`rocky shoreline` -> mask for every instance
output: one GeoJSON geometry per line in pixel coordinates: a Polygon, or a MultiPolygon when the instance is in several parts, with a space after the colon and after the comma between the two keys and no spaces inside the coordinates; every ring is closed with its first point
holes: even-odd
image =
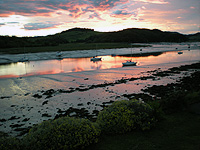
{"type": "MultiPolygon", "coordinates": [[[[134,97],[137,99],[141,99],[146,102],[153,101],[157,101],[161,104],[163,108],[166,113],[170,113],[175,111],[179,109],[179,108],[188,107],[188,105],[192,107],[200,102],[200,100],[194,98],[193,101],[184,101],[187,96],[187,94],[190,94],[195,92],[197,93],[196,97],[200,97],[200,61],[199,63],[195,63],[190,65],[186,65],[178,67],[174,67],[167,70],[168,71],[163,71],[161,72],[157,70],[153,71],[157,73],[153,74],[154,76],[165,77],[163,76],[168,76],[174,74],[180,74],[181,72],[185,72],[189,71],[192,72],[190,76],[187,76],[177,80],[175,83],[171,83],[166,85],[153,85],[152,87],[148,87],[144,89],[142,89],[143,93],[135,94],[126,94],[122,95],[130,99],[134,97]]],[[[200,114],[200,110],[194,110],[195,113],[200,114]]]]}
{"type": "MultiPolygon", "coordinates": [[[[189,92],[199,92],[200,86],[200,62],[194,64],[171,68],[165,71],[163,71],[159,68],[155,70],[146,72],[147,75],[139,77],[124,78],[111,82],[107,82],[99,84],[96,84],[74,88],[69,88],[69,90],[61,89],[56,89],[58,90],[53,89],[38,91],[30,96],[36,99],[46,99],[42,103],[42,107],[49,103],[49,98],[59,94],[65,93],[69,93],[87,91],[93,89],[101,88],[105,88],[113,86],[120,84],[125,84],[131,81],[142,80],[158,80],[164,77],[171,76],[183,73],[187,74],[186,76],[180,79],[178,78],[175,83],[170,83],[166,85],[153,85],[150,87],[145,87],[140,93],[123,94],[119,96],[129,99],[133,99],[133,98],[141,100],[147,102],[156,101],[160,102],[162,106],[167,106],[164,111],[168,113],[178,109],[185,103],[181,101],[189,92]],[[168,103],[165,103],[166,98],[168,103]]],[[[70,107],[66,110],[63,110],[57,107],[57,112],[53,119],[56,119],[60,117],[66,116],[86,118],[92,121],[95,121],[98,114],[100,110],[93,110],[92,113],[85,108],[93,102],[88,102],[86,107],[81,103],[77,105],[84,106],[83,108],[70,107]]],[[[26,118],[21,122],[17,122],[19,118],[16,116],[11,116],[9,120],[16,120],[15,124],[9,125],[13,130],[19,132],[18,136],[22,136],[22,135],[26,134],[31,127],[23,127],[24,123],[29,121],[29,117],[23,116],[26,118]]],[[[107,102],[103,102],[99,105],[102,109],[115,101],[111,100],[107,102]]],[[[42,117],[48,118],[52,118],[51,114],[41,112],[42,117]]],[[[0,125],[1,125],[8,120],[0,117],[0,125]]],[[[4,99],[8,97],[0,97],[0,99],[4,99]]],[[[194,103],[199,101],[192,101],[190,104],[194,103]]],[[[84,80],[88,80],[86,77],[84,80]]],[[[15,106],[10,106],[13,107],[15,106]]]]}

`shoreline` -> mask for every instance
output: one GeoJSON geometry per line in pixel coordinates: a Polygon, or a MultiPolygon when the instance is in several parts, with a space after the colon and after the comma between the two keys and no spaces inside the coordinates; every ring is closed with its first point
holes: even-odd
{"type": "Polygon", "coordinates": [[[43,50],[35,52],[36,53],[30,53],[23,50],[23,52],[16,54],[2,53],[0,56],[0,65],[3,64],[17,63],[21,59],[25,56],[26,57],[31,61],[50,60],[56,59],[75,58],[86,58],[96,56],[96,55],[101,56],[105,56],[115,54],[113,55],[120,56],[130,56],[137,57],[144,56],[152,54],[167,52],[172,51],[177,51],[192,50],[199,49],[200,42],[194,42],[188,43],[189,42],[185,43],[137,43],[133,44],[132,49],[129,44],[129,47],[119,48],[100,49],[99,47],[97,48],[81,49],[79,46],[79,49],[67,51],[63,50],[62,48],[58,49],[58,48],[53,50],[53,51],[47,48],[47,50],[43,51],[43,50]],[[61,50],[63,54],[61,58],[56,57],[56,52],[61,50]],[[190,46],[192,47],[188,48],[188,44],[192,45],[190,46]]]}
{"type": "MultiPolygon", "coordinates": [[[[45,107],[52,100],[48,99],[62,93],[85,92],[90,90],[111,87],[118,85],[127,84],[128,82],[140,80],[146,81],[151,80],[161,80],[158,78],[165,78],[163,77],[173,76],[177,74],[181,74],[183,72],[190,72],[191,75],[187,74],[186,76],[181,79],[178,78],[174,83],[170,83],[166,85],[152,85],[152,87],[148,87],[141,90],[143,93],[121,94],[120,96],[130,99],[136,98],[137,99],[141,99],[146,102],[150,100],[161,100],[163,95],[163,91],[169,93],[173,93],[175,88],[178,91],[182,90],[185,91],[184,87],[188,87],[191,81],[190,78],[193,77],[192,81],[197,81],[193,83],[194,87],[199,86],[200,70],[200,62],[189,65],[186,65],[178,67],[174,67],[164,71],[158,69],[146,72],[147,73],[152,73],[152,75],[145,76],[136,78],[120,78],[122,79],[117,81],[108,83],[92,85],[88,87],[78,87],[74,89],[66,90],[59,89],[57,90],[53,89],[38,91],[35,93],[31,93],[31,96],[37,100],[44,99],[41,106],[45,107]],[[192,75],[197,73],[197,76],[192,75]]],[[[83,105],[82,103],[79,103],[78,106],[82,106],[82,108],[77,108],[72,106],[65,110],[58,107],[56,115],[52,118],[52,116],[48,112],[44,113],[40,113],[44,118],[48,118],[56,119],[64,116],[79,117],[86,118],[90,120],[94,121],[100,110],[93,110],[91,114],[86,108],[94,102],[87,102],[87,105],[83,105]]],[[[27,133],[27,131],[32,127],[23,127],[24,124],[29,122],[29,116],[24,116],[25,120],[24,118],[20,125],[20,123],[16,123],[9,126],[16,132],[18,132],[18,136],[22,136],[27,133]]],[[[9,120],[13,120],[14,121],[20,119],[19,115],[10,116],[10,119],[0,118],[0,124],[1,124],[9,120]]],[[[111,100],[107,102],[103,102],[100,105],[101,109],[113,103],[114,101],[111,100]]],[[[9,97],[0,97],[0,99],[9,99],[9,97]]],[[[14,104],[10,107],[16,107],[14,104]]],[[[29,105],[31,110],[32,105],[29,105]]],[[[83,79],[87,81],[89,79],[83,79]]]]}
{"type": "MultiPolygon", "coordinates": [[[[50,52],[32,53],[27,53],[26,55],[22,54],[15,54],[17,55],[9,54],[5,54],[0,56],[0,65],[4,65],[13,63],[17,63],[21,61],[19,60],[25,56],[30,59],[27,61],[36,61],[53,60],[59,60],[71,58],[91,58],[95,56],[94,54],[91,54],[88,52],[88,54],[84,55],[80,56],[82,57],[75,55],[77,54],[73,54],[74,52],[78,52],[80,54],[82,51],[83,50],[79,50],[75,51],[72,51],[72,53],[66,52],[63,52],[63,55],[67,55],[62,57],[57,57],[56,54],[56,52],[50,52]]],[[[177,52],[181,50],[177,50],[171,49],[173,50],[168,50],[154,51],[150,51],[136,52],[131,54],[131,53],[117,54],[114,56],[127,57],[140,57],[157,56],[167,52],[177,52]]],[[[111,54],[105,53],[107,54],[100,54],[98,55],[99,57],[104,56],[109,56],[113,55],[111,54]]],[[[185,51],[189,49],[183,49],[180,51],[185,51]]],[[[89,51],[93,51],[94,50],[89,50],[89,51]]],[[[84,51],[88,51],[88,50],[84,50],[84,51]]]]}
{"type": "MultiPolygon", "coordinates": [[[[92,120],[97,116],[98,112],[108,105],[115,101],[122,99],[128,100],[130,98],[135,98],[140,99],[147,98],[151,100],[156,98],[159,99],[159,96],[155,97],[156,94],[147,95],[148,91],[141,91],[151,86],[155,86],[162,85],[163,88],[168,84],[176,83],[180,78],[191,75],[196,70],[193,70],[191,63],[198,62],[200,61],[195,59],[199,57],[199,49],[191,48],[191,52],[183,52],[183,55],[179,55],[175,52],[169,53],[168,57],[165,57],[169,63],[156,63],[151,65],[147,64],[143,66],[114,68],[91,71],[74,72],[55,74],[56,73],[32,76],[26,76],[14,78],[10,78],[1,80],[1,94],[0,98],[1,102],[0,109],[1,116],[0,117],[0,130],[8,133],[12,135],[23,135],[31,127],[35,124],[37,124],[45,120],[52,119],[65,115],[74,116],[85,117],[85,115],[92,120]],[[167,58],[171,56],[172,53],[177,57],[174,58],[179,58],[183,56],[184,60],[170,62],[167,58]],[[191,60],[187,62],[184,54],[193,53],[198,55],[191,60]],[[188,69],[178,69],[179,65],[189,64],[188,69]],[[169,70],[169,69],[177,65],[176,69],[169,70]]],[[[154,55],[159,55],[161,50],[164,51],[175,50],[174,46],[166,47],[166,45],[155,45],[154,47],[143,49],[141,53],[152,55],[152,53],[146,53],[152,50],[155,51],[154,55]]],[[[131,49],[122,49],[106,51],[104,50],[98,50],[100,55],[109,55],[116,51],[116,54],[121,54],[126,52],[126,55],[130,55],[131,49]]],[[[92,51],[79,51],[80,53],[73,51],[69,54],[68,52],[65,56],[71,57],[80,56],[90,56],[94,55],[92,51]]],[[[47,60],[56,56],[48,57],[45,55],[41,56],[41,53],[38,53],[38,57],[34,56],[37,59],[45,56],[47,60]]],[[[178,50],[183,50],[186,45],[179,45],[178,50]]],[[[132,49],[138,56],[139,49],[132,49]]],[[[26,64],[17,64],[21,66],[26,64]]]]}

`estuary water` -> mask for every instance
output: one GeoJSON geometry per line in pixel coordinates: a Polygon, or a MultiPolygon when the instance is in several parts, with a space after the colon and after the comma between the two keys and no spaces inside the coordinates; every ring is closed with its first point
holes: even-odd
{"type": "MultiPolygon", "coordinates": [[[[120,49],[98,50],[98,57],[102,57],[102,61],[93,62],[89,59],[97,53],[93,51],[79,51],[63,52],[63,59],[55,59],[55,53],[26,54],[30,58],[30,62],[17,62],[17,60],[24,55],[13,56],[9,55],[1,55],[0,76],[0,131],[8,133],[12,135],[19,135],[21,131],[45,120],[52,119],[57,115],[62,113],[70,109],[83,109],[88,111],[88,113],[92,114],[103,109],[102,105],[118,100],[127,99],[123,94],[142,93],[141,88],[142,89],[156,85],[165,85],[174,82],[181,77],[190,75],[190,71],[179,74],[174,74],[170,76],[145,79],[141,77],[152,76],[154,70],[164,71],[172,67],[177,67],[181,65],[196,63],[200,61],[200,43],[177,43],[173,44],[169,43],[155,43],[150,47],[138,48],[120,49]],[[137,62],[137,66],[122,67],[122,62],[132,59],[137,62]],[[112,57],[110,54],[115,54],[118,56],[112,57]],[[4,60],[9,61],[5,64],[4,60]],[[183,52],[180,54],[177,52],[183,52]]],[[[70,116],[73,115],[77,112],[71,112],[70,116]]]]}
{"type": "Polygon", "coordinates": [[[95,51],[90,51],[84,52],[88,54],[84,57],[78,52],[80,55],[78,58],[78,54],[71,54],[75,52],[63,52],[62,58],[57,58],[53,59],[51,55],[55,56],[55,54],[50,53],[46,54],[45,60],[40,60],[43,58],[38,58],[34,55],[38,54],[29,54],[29,57],[32,58],[32,61],[24,62],[14,62],[0,65],[0,78],[7,78],[29,76],[37,75],[54,74],[73,72],[77,72],[95,70],[117,68],[122,68],[122,62],[129,60],[136,61],[138,66],[143,66],[159,64],[180,62],[184,61],[188,61],[199,60],[199,56],[198,45],[194,44],[188,48],[189,44],[171,45],[167,44],[167,45],[161,44],[163,45],[156,45],[152,45],[152,47],[147,47],[139,49],[140,48],[118,49],[98,50],[100,54],[105,54],[100,56],[102,61],[90,61],[91,57],[90,56],[92,52],[95,53],[95,51]],[[114,58],[110,55],[106,55],[106,53],[111,54],[111,53],[116,55],[114,58]],[[72,58],[66,58],[69,54],[72,58]],[[178,52],[182,52],[179,55],[178,52]]]}

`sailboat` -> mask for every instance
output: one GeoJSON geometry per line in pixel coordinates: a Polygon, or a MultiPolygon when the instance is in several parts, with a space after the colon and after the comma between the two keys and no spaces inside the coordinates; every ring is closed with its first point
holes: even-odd
{"type": "Polygon", "coordinates": [[[24,57],[22,57],[22,58],[17,61],[19,62],[25,62],[29,61],[29,59],[25,54],[25,47],[24,50],[24,57]]]}
{"type": "MultiPolygon", "coordinates": [[[[101,61],[101,57],[97,57],[97,55],[92,57],[93,57],[90,59],[90,61],[101,61]]],[[[96,50],[96,54],[97,54],[97,50],[96,50]]],[[[97,47],[97,45],[96,46],[97,47]]],[[[97,48],[96,49],[97,49],[97,48]]]]}
{"type": "MultiPolygon", "coordinates": [[[[123,66],[136,66],[137,62],[132,61],[132,58],[131,60],[127,60],[127,61],[122,63],[123,66]]],[[[132,44],[131,46],[131,58],[132,56],[132,44]]]]}
{"type": "Polygon", "coordinates": [[[113,57],[117,56],[116,53],[116,49],[114,49],[115,52],[110,55],[113,57]]]}
{"type": "Polygon", "coordinates": [[[98,57],[95,56],[89,60],[93,61],[101,61],[101,57],[98,57]]]}
{"type": "Polygon", "coordinates": [[[18,62],[26,62],[30,60],[25,56],[21,58],[21,60],[20,58],[18,62]]]}
{"type": "Polygon", "coordinates": [[[181,51],[178,52],[179,55],[184,53],[181,51]]]}
{"type": "Polygon", "coordinates": [[[135,62],[131,60],[127,60],[127,61],[122,63],[123,66],[136,66],[137,62],[135,62]]]}
{"type": "Polygon", "coordinates": [[[63,55],[61,51],[57,51],[56,53],[56,57],[61,57],[63,55]]]}

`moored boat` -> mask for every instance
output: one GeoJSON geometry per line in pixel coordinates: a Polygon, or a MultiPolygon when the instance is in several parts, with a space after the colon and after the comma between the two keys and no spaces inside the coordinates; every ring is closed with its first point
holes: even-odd
{"type": "Polygon", "coordinates": [[[101,61],[101,57],[94,57],[89,60],[93,61],[101,61]]]}
{"type": "Polygon", "coordinates": [[[136,66],[137,62],[131,61],[133,60],[129,60],[127,61],[122,63],[123,66],[136,66]]]}
{"type": "Polygon", "coordinates": [[[21,58],[18,62],[26,62],[30,60],[28,58],[24,56],[25,57],[21,58]]]}
{"type": "Polygon", "coordinates": [[[179,51],[178,54],[183,54],[183,52],[179,51]]]}
{"type": "Polygon", "coordinates": [[[56,56],[59,57],[61,57],[63,55],[61,51],[57,51],[59,52],[56,52],[56,56]]]}

